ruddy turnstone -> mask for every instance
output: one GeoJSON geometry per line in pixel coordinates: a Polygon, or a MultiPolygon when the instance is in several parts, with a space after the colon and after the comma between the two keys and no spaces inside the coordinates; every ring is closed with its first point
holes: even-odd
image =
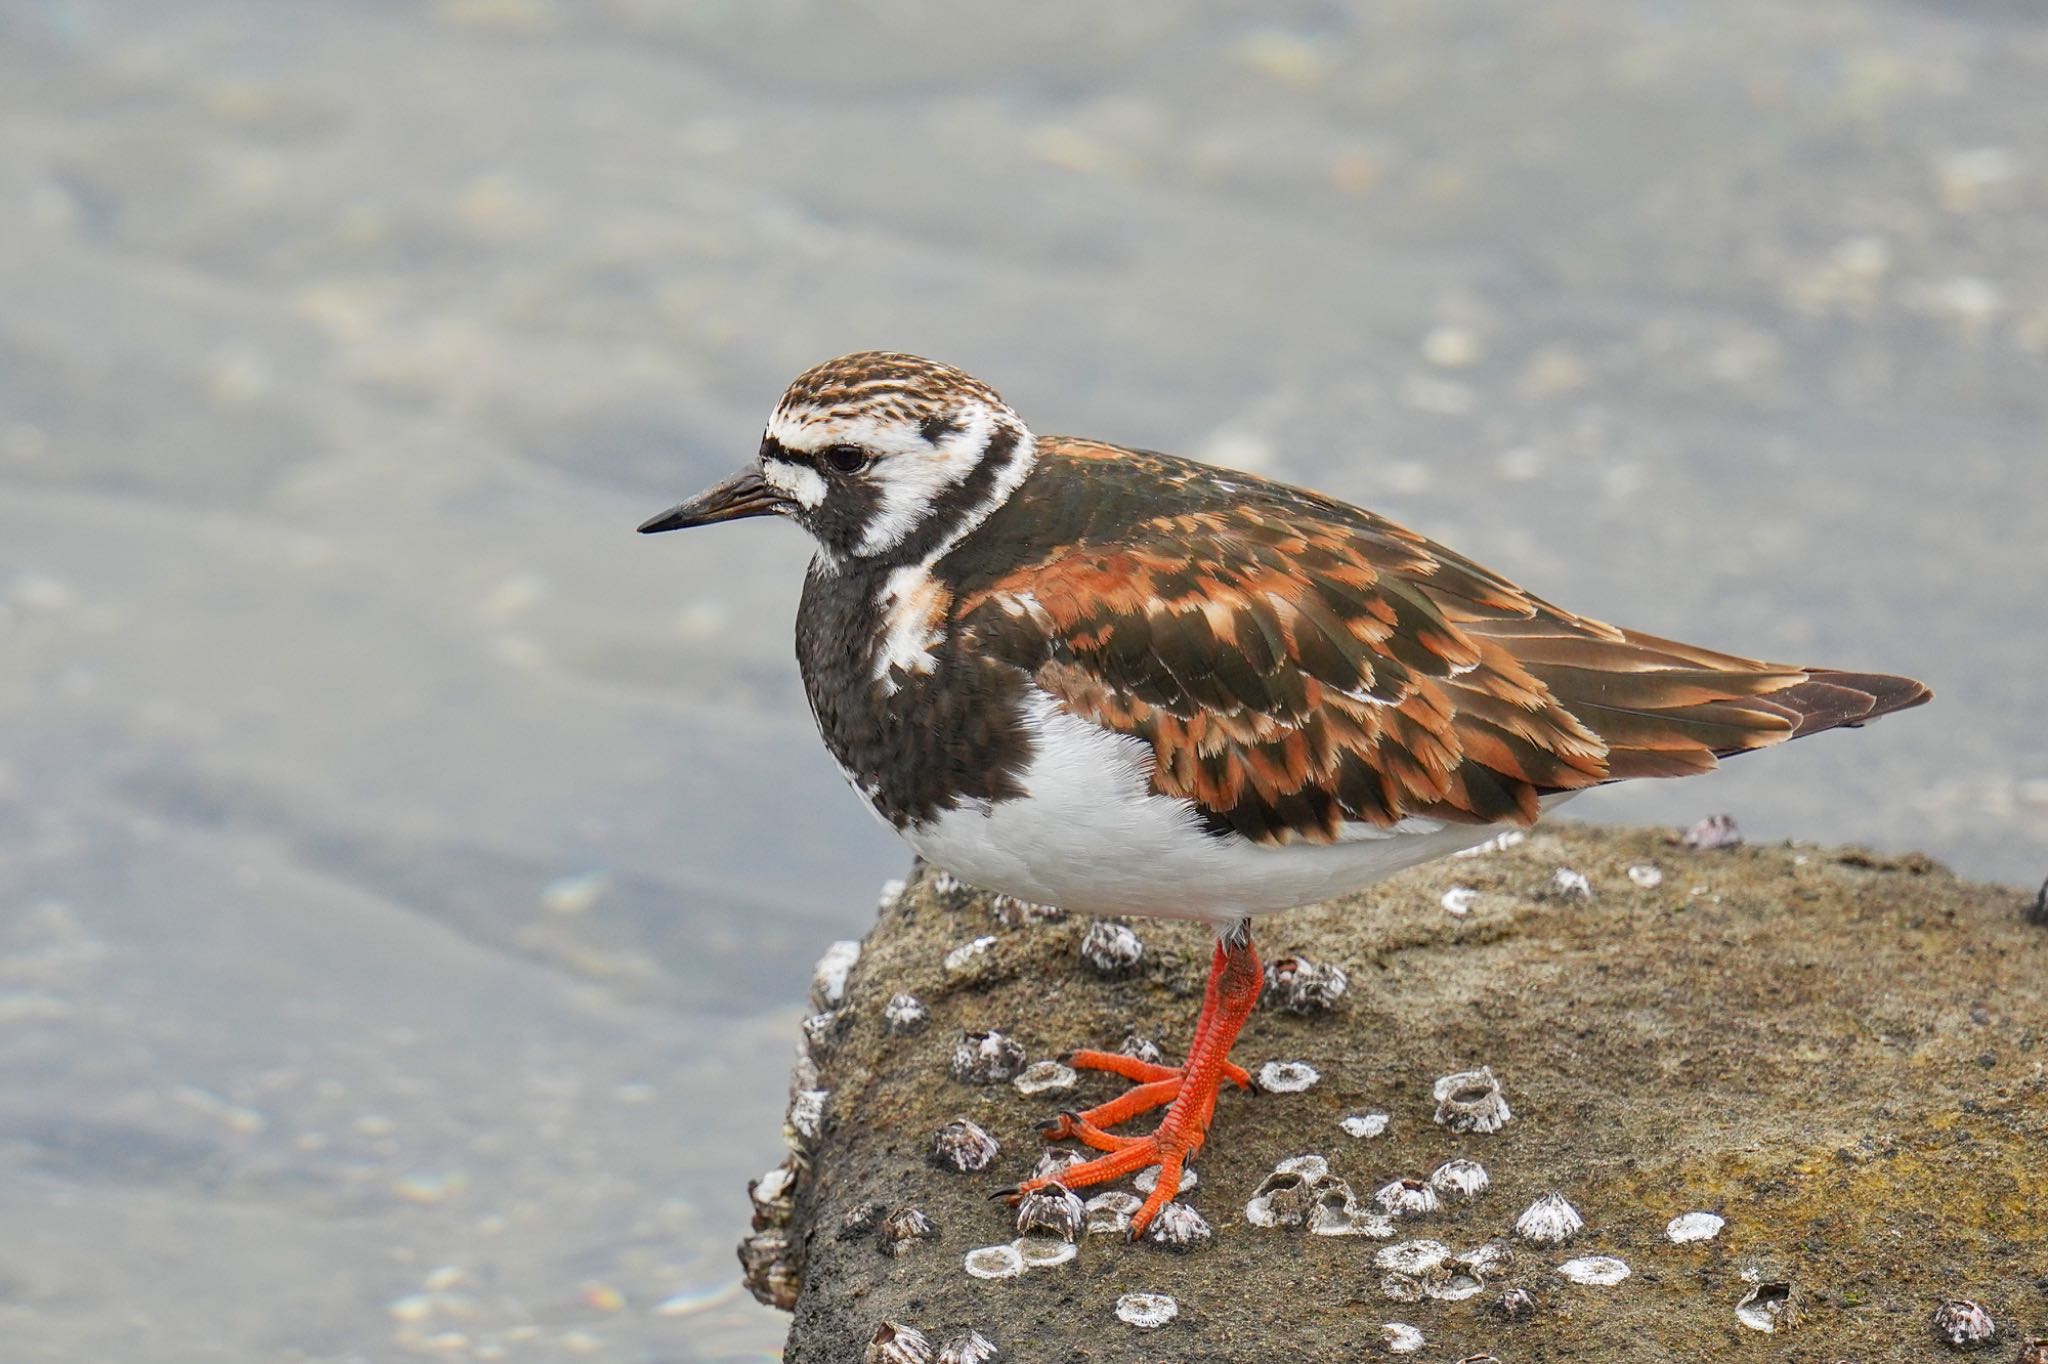
{"type": "Polygon", "coordinates": [[[1251,1084],[1227,1056],[1262,987],[1251,917],[1342,894],[1537,819],[1546,807],[1606,781],[1705,773],[1723,757],[1924,703],[1932,693],[1910,678],[1771,663],[1685,645],[1573,614],[1403,527],[1321,494],[1162,454],[1033,433],[991,388],[960,370],[908,354],[865,352],[830,360],[797,377],[773,410],[755,460],[732,478],[642,524],[651,533],[773,513],[798,522],[817,542],[796,621],[797,660],[820,733],[854,789],[924,859],[986,889],[1079,912],[1197,918],[1219,926],[1207,995],[1183,1066],[1083,1050],[1073,1061],[1135,1082],[1120,1098],[1049,1127],[1105,1153],[1057,1174],[1071,1188],[1161,1167],[1157,1185],[1131,1223],[1137,1235],[1171,1197],[1208,1131],[1222,1081],[1251,1084]],[[1106,1130],[1158,1107],[1167,1111],[1148,1136],[1106,1130]]]}

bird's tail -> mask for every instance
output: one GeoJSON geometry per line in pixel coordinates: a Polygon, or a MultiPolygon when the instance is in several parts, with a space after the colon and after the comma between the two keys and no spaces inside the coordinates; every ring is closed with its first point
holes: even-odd
{"type": "Polygon", "coordinates": [[[1768,694],[1767,701],[1792,713],[1795,720],[1790,739],[1834,728],[1857,726],[1883,715],[1923,704],[1932,699],[1933,691],[1923,683],[1907,677],[1809,667],[1805,681],[1768,694]]]}

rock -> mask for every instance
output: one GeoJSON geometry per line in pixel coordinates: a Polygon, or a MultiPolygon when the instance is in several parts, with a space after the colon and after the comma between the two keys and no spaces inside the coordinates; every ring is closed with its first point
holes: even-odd
{"type": "Polygon", "coordinates": [[[1349,973],[1343,1011],[1305,1016],[1264,1008],[1244,1027],[1236,1060],[1301,1059],[1324,1077],[1314,1090],[1254,1097],[1226,1088],[1188,1200],[1214,1229],[1208,1246],[1184,1257],[1113,1234],[1083,1237],[1076,1256],[1004,1278],[970,1278],[963,1257],[1014,1236],[1013,1210],[987,1196],[1029,1174],[1042,1153],[1035,1127],[1058,1107],[1102,1103],[1124,1083],[1093,1072],[1055,1100],[993,1085],[965,1100],[1003,1153],[977,1175],[933,1170],[929,1142],[969,1094],[948,1073],[961,1034],[998,1029],[1036,1056],[1115,1045],[1136,1030],[1180,1053],[1200,1002],[1212,941],[1202,925],[1146,921],[1144,969],[1105,979],[1078,959],[1086,921],[1022,921],[1000,929],[1001,979],[949,982],[940,965],[957,931],[923,876],[885,910],[849,978],[835,1044],[819,1063],[834,1111],[797,1180],[776,1289],[800,1277],[788,1364],[858,1360],[882,1320],[944,1340],[972,1327],[1012,1357],[1059,1361],[1136,1357],[1142,1333],[1118,1320],[1118,1300],[1136,1292],[1171,1296],[1180,1314],[1151,1339],[1180,1364],[1217,1364],[1278,1353],[1314,1363],[1371,1356],[1387,1319],[1409,1316],[1441,1358],[1751,1361],[1759,1345],[1735,1310],[1761,1281],[1784,1285],[1773,1327],[1818,1359],[1925,1360],[1931,1311],[1960,1287],[2021,1338],[2048,1323],[2033,1277],[2048,1258],[2048,1160],[2048,936],[2023,922],[2029,893],[1962,882],[1921,858],[1746,845],[1719,849],[1654,886],[1630,885],[1626,870],[1669,854],[1668,833],[1562,826],[1473,859],[1417,869],[1360,897],[1291,913],[1263,931],[1349,973]],[[1321,1151],[1332,1176],[1367,1190],[1462,1159],[1483,1161],[1491,1190],[1402,1224],[1464,1255],[1510,1234],[1516,1214],[1555,1189],[1585,1218],[1570,1250],[1525,1246],[1478,1273],[1484,1292],[1399,1305],[1381,1298],[1376,1239],[1256,1230],[1244,1221],[1245,1202],[1280,1160],[1321,1151]],[[1498,1131],[1457,1133],[1433,1124],[1439,1076],[1489,1068],[1513,1097],[1514,1120],[1498,1131]],[[837,1230],[860,1205],[914,1202],[939,1230],[921,1254],[893,1260],[837,1230]],[[911,1035],[887,1031],[882,1005],[900,991],[926,1002],[933,1026],[911,1035]],[[1560,864],[1628,894],[1562,899],[1542,892],[1560,864]],[[1726,1220],[1717,1237],[1674,1244],[1671,1219],[1703,1208],[1726,1220]],[[1558,1273],[1570,1259],[1633,1271],[1610,1287],[1580,1288],[1558,1273]],[[1353,1144],[1337,1124],[1366,1108],[1392,1114],[1386,1136],[1353,1144]],[[1467,917],[1445,916],[1439,898],[1454,883],[1480,891],[1467,917]]]}

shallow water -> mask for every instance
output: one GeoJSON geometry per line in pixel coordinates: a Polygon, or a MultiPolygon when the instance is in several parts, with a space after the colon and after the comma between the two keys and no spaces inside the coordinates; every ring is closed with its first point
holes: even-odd
{"type": "Polygon", "coordinates": [[[447,0],[435,5],[0,1],[0,576],[0,1322],[11,1359],[762,1358],[780,1341],[781,1319],[733,1295],[744,1178],[774,1163],[785,1070],[812,958],[865,926],[873,887],[905,857],[851,800],[810,732],[787,641],[805,549],[783,526],[640,540],[632,525],[739,463],[786,378],[836,351],[890,345],[953,359],[996,383],[1034,425],[1192,453],[1315,485],[1399,517],[1575,608],[1708,645],[1928,678],[1936,707],[1675,785],[1589,795],[1575,816],[1673,822],[1728,809],[1752,834],[1927,848],[1970,874],[2030,883],[2048,871],[2041,523],[2048,500],[2048,160],[2048,30],[2025,6],[1857,3],[1280,5],[1038,4],[979,21],[957,6],[447,0]]]}

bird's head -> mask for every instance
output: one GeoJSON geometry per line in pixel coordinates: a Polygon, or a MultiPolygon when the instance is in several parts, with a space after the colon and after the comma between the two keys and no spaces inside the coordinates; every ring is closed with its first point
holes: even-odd
{"type": "Polygon", "coordinates": [[[991,388],[958,369],[910,354],[860,351],[818,365],[793,380],[770,417],[754,462],[734,476],[641,525],[644,534],[766,514],[784,515],[804,525],[834,566],[865,560],[899,563],[930,559],[954,544],[1005,500],[1031,466],[1034,452],[1031,432],[991,388]]]}

